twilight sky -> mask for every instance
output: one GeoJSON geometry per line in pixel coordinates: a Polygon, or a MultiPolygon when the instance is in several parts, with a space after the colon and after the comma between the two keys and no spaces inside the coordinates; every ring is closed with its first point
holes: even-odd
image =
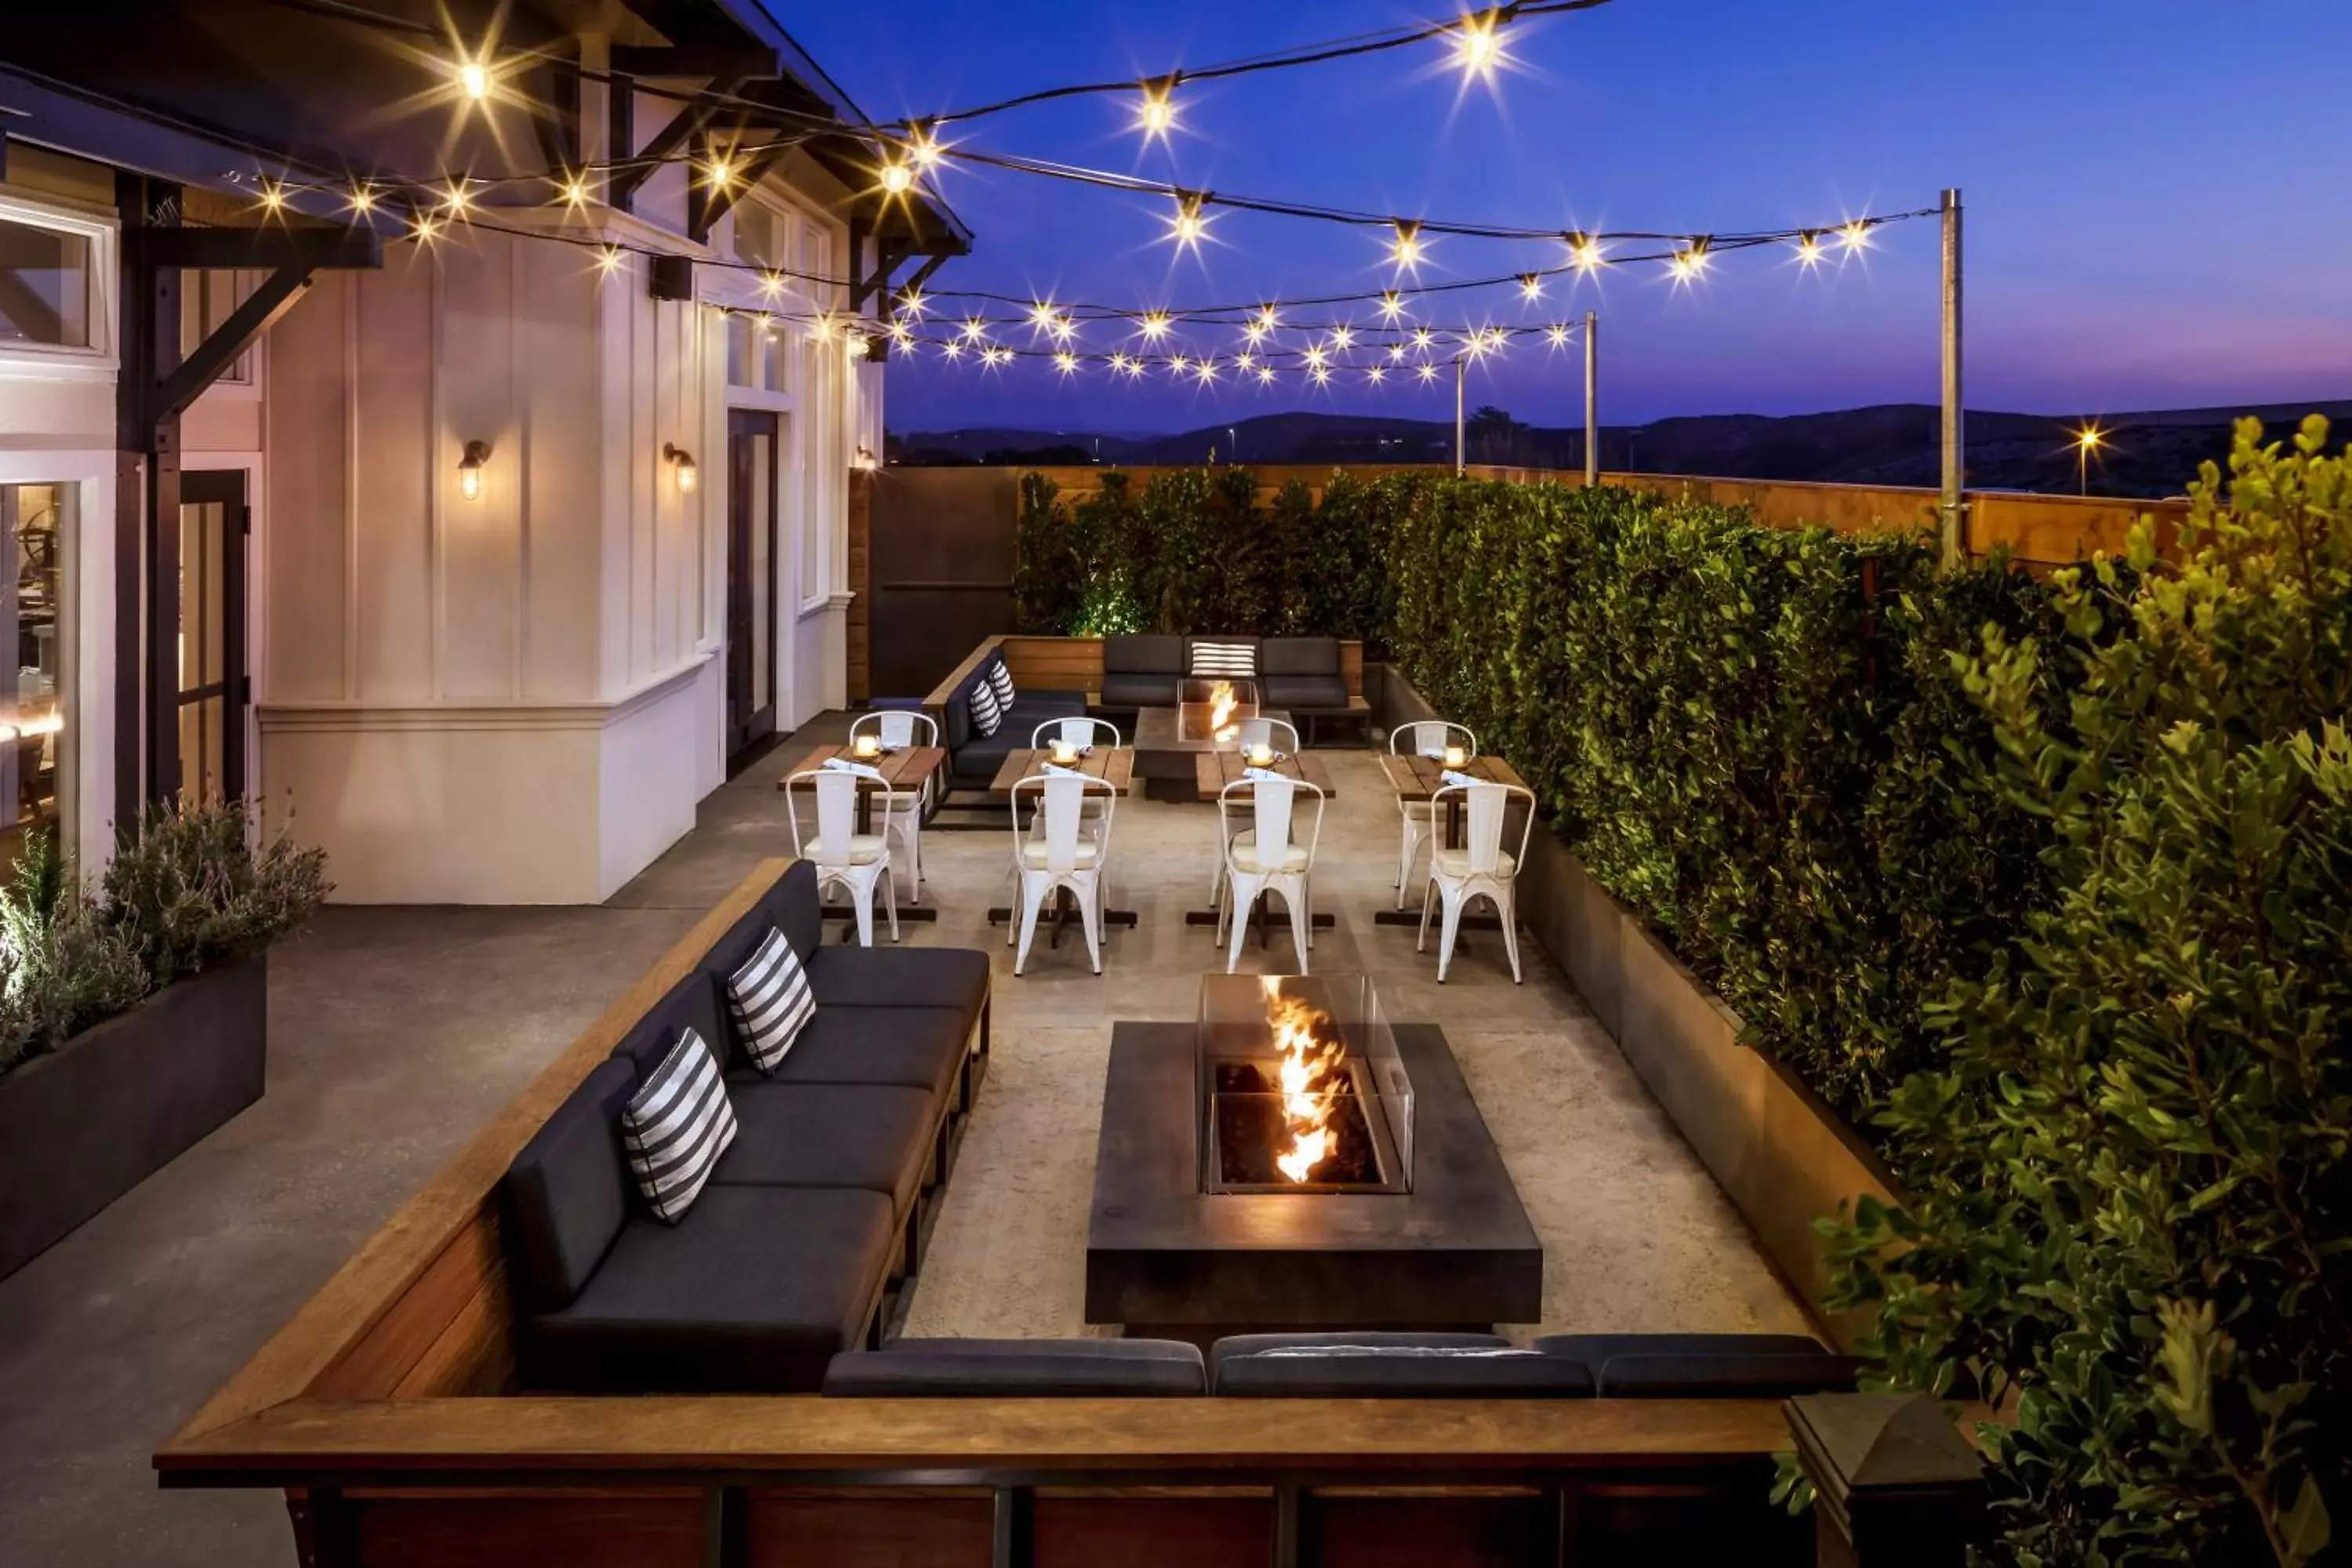
{"type": "MultiPolygon", "coordinates": [[[[2352,396],[2352,204],[2342,165],[2352,141],[2352,6],[2266,0],[1618,0],[1598,11],[1522,23],[1508,30],[1517,72],[1465,93],[1442,43],[1181,89],[1173,144],[1144,150],[1129,96],[1071,100],[949,129],[949,141],[1239,194],[1516,226],[1704,231],[1797,227],[1859,213],[1934,206],[1941,186],[1958,184],[1966,202],[1969,405],[2066,414],[2352,396]]],[[[1422,312],[1530,325],[1600,310],[1607,421],[1716,412],[1790,413],[1937,396],[1937,227],[1932,218],[1881,230],[1865,262],[1803,276],[1783,250],[1727,255],[1696,290],[1670,289],[1656,266],[1622,269],[1524,308],[1507,287],[1422,312]]],[[[1139,76],[1449,15],[1452,0],[901,0],[887,6],[767,3],[871,115],[915,114],[1069,81],[1139,76]]],[[[1109,304],[1176,305],[1385,287],[1384,235],[1283,217],[1223,212],[1202,254],[1179,260],[1165,239],[1171,202],[994,171],[949,168],[943,188],[979,241],[932,282],[1109,304]]],[[[1110,382],[1099,366],[1066,384],[1045,362],[949,366],[932,351],[888,369],[893,429],[971,425],[1168,431],[1297,407],[1450,417],[1450,384],[1366,386],[1360,374],[1312,390],[1293,371],[1276,387],[1110,382]]],[[[1540,424],[1581,420],[1579,356],[1524,342],[1473,374],[1471,396],[1540,424]]],[[[1493,275],[1559,261],[1560,247],[1452,237],[1433,241],[1425,278],[1493,275]]],[[[1096,353],[1136,346],[1097,326],[1081,342],[1096,353]]]]}

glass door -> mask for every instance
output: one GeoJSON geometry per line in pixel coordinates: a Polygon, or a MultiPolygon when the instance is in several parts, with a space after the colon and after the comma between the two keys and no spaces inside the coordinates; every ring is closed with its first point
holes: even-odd
{"type": "Polygon", "coordinates": [[[775,414],[738,409],[730,412],[728,530],[727,699],[728,752],[730,757],[774,732],[776,645],[775,585],[776,505],[779,422],[775,414]]]}
{"type": "Polygon", "coordinates": [[[64,484],[0,484],[0,639],[12,652],[0,659],[0,866],[13,858],[14,847],[31,830],[55,832],[63,813],[68,746],[65,730],[67,640],[63,620],[63,542],[74,489],[64,484]]]}
{"type": "Polygon", "coordinates": [[[177,689],[164,698],[177,704],[176,756],[153,758],[151,777],[158,799],[178,793],[191,799],[242,796],[246,786],[246,714],[250,690],[245,669],[246,542],[248,525],[244,471],[184,472],[177,542],[177,689]]]}

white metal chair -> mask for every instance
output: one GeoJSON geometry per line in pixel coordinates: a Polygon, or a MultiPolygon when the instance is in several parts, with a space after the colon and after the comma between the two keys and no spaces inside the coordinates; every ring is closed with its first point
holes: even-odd
{"type": "Polygon", "coordinates": [[[821,899],[829,888],[839,887],[853,902],[861,946],[872,946],[873,905],[877,884],[881,886],[887,904],[891,941],[898,941],[895,883],[891,877],[888,841],[883,834],[856,832],[857,792],[862,780],[860,774],[838,769],[820,768],[796,773],[787,781],[786,798],[796,855],[814,863],[817,870],[821,899]],[[813,789],[815,797],[816,834],[804,837],[798,811],[803,787],[813,789]]]}
{"type": "Polygon", "coordinates": [[[1056,773],[1024,778],[1012,789],[1013,867],[1019,888],[1015,976],[1023,972],[1041,912],[1057,890],[1066,889],[1078,907],[1092,969],[1101,973],[1101,944],[1115,792],[1108,781],[1081,774],[1056,773]],[[1098,816],[1089,824],[1085,809],[1099,799],[1098,816]],[[1023,827],[1024,798],[1030,805],[1030,829],[1023,827]]]}
{"type": "Polygon", "coordinates": [[[1297,730],[1286,721],[1261,716],[1241,720],[1234,745],[1244,756],[1261,744],[1279,755],[1296,755],[1301,748],[1297,730]]]}
{"type": "Polygon", "coordinates": [[[1056,742],[1063,742],[1083,750],[1103,742],[1116,749],[1124,743],[1117,725],[1104,720],[1087,717],[1051,719],[1038,724],[1033,731],[1032,745],[1034,749],[1045,750],[1056,742]]]}
{"type": "MultiPolygon", "coordinates": [[[[934,774],[917,791],[896,790],[884,793],[875,805],[883,816],[883,835],[892,847],[894,877],[910,902],[920,900],[923,886],[920,842],[921,823],[930,808],[934,774]]],[[[859,715],[852,722],[849,732],[853,749],[860,733],[874,732],[884,751],[899,751],[914,746],[937,747],[939,729],[937,721],[928,714],[911,710],[878,710],[859,715]]]]}
{"type": "MultiPolygon", "coordinates": [[[[1443,721],[1427,721],[1401,725],[1391,731],[1389,743],[1391,754],[1422,756],[1443,762],[1449,747],[1461,746],[1465,762],[1478,755],[1476,736],[1468,727],[1443,721]]],[[[1433,803],[1398,799],[1401,819],[1400,866],[1396,884],[1396,906],[1404,908],[1404,894],[1423,843],[1435,841],[1433,803]]]]}
{"type": "Polygon", "coordinates": [[[1433,794],[1432,808],[1444,811],[1456,796],[1465,805],[1466,824],[1463,848],[1433,846],[1416,952],[1424,951],[1433,900],[1442,904],[1442,929],[1437,979],[1443,984],[1456,942],[1463,910],[1475,899],[1486,897],[1496,910],[1515,984],[1522,981],[1515,914],[1515,880],[1522,865],[1534,816],[1533,792],[1516,785],[1482,782],[1466,784],[1445,784],[1433,794]],[[1509,808],[1515,799],[1525,802],[1521,837],[1516,853],[1501,847],[1509,808]]]}
{"type": "Polygon", "coordinates": [[[1223,845],[1223,886],[1231,895],[1219,900],[1219,940],[1224,939],[1226,921],[1232,925],[1227,973],[1234,972],[1254,907],[1262,894],[1279,894],[1288,912],[1299,973],[1308,973],[1312,934],[1310,879],[1326,808],[1326,793],[1313,783],[1286,779],[1244,779],[1227,784],[1218,796],[1220,828],[1223,845]],[[1299,792],[1312,794],[1315,809],[1313,824],[1302,845],[1296,831],[1295,808],[1299,792]],[[1236,833],[1231,829],[1229,805],[1242,791],[1251,794],[1252,826],[1236,833]]]}

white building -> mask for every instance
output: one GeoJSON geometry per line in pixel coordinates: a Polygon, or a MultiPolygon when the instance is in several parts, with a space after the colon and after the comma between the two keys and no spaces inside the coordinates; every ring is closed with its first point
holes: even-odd
{"type": "Polygon", "coordinates": [[[0,678],[0,776],[24,825],[49,818],[87,864],[103,859],[115,821],[177,788],[248,794],[328,851],[341,900],[568,903],[605,898],[677,838],[742,748],[845,700],[849,500],[856,470],[882,449],[881,364],[793,319],[826,313],[847,326],[969,240],[943,208],[881,196],[850,104],[752,0],[527,1],[508,10],[478,101],[459,69],[494,7],[409,5],[417,32],[364,26],[257,0],[185,0],[124,30],[101,2],[13,19],[0,50],[0,520],[18,564],[0,612],[20,651],[0,678]],[[415,237],[434,198],[406,180],[465,174],[470,213],[415,237]],[[567,205],[551,174],[584,169],[591,200],[567,205]],[[284,181],[282,211],[265,211],[261,181],[284,181]]]}

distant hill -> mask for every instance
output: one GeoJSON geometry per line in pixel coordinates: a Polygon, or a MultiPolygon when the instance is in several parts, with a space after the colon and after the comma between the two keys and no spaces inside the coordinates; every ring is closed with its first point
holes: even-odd
{"type": "MultiPolygon", "coordinates": [[[[1930,405],[1884,405],[1794,416],[1722,415],[1667,418],[1639,426],[1602,426],[1601,466],[1612,470],[1930,488],[1938,482],[1939,412],[1930,405]]],[[[1211,460],[1257,463],[1445,462],[1453,457],[1453,422],[1298,412],[1262,416],[1168,436],[981,428],[892,436],[889,460],[899,464],[1015,463],[1192,464],[1211,460]]],[[[2352,422],[2352,399],[2315,404],[2129,413],[2101,419],[2108,441],[2092,458],[2093,493],[2150,498],[2178,493],[2203,459],[2226,456],[2231,421],[2239,412],[2252,413],[2281,430],[2307,412],[2352,422]]],[[[2069,492],[2076,487],[2075,420],[2048,416],[1973,410],[1968,416],[1969,483],[1976,488],[2069,492]]],[[[1521,425],[1499,410],[1485,409],[1468,423],[1468,457],[1474,462],[1573,469],[1583,465],[1582,431],[1521,425]]]]}

